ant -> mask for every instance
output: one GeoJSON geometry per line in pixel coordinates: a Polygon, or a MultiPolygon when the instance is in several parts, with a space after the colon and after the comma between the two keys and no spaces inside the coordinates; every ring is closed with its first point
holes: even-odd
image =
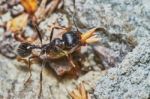
{"type": "MultiPolygon", "coordinates": [[[[93,37],[94,36],[94,32],[98,30],[102,30],[103,32],[103,28],[94,28],[85,33],[82,34],[81,32],[77,31],[70,31],[66,32],[63,34],[61,39],[59,38],[54,38],[52,41],[53,33],[53,32],[55,28],[53,28],[51,32],[50,38],[50,42],[46,44],[42,44],[42,38],[40,34],[39,37],[42,45],[41,46],[28,43],[28,42],[21,43],[18,48],[17,51],[19,56],[24,57],[22,58],[30,56],[28,59],[28,63],[30,75],[26,82],[24,83],[28,82],[31,77],[31,59],[36,58],[41,58],[39,59],[43,60],[41,69],[40,74],[40,92],[41,94],[42,86],[42,72],[45,65],[46,61],[51,61],[62,58],[63,57],[67,57],[67,58],[69,62],[73,67],[74,68],[76,67],[74,63],[71,55],[82,46],[85,46],[86,44],[90,44],[98,41],[98,39],[93,37]],[[35,49],[40,49],[40,54],[38,55],[33,54],[32,51],[35,49]]],[[[37,26],[35,26],[35,27],[38,32],[39,35],[40,33],[37,26]]]]}
{"type": "Polygon", "coordinates": [[[59,59],[63,57],[67,57],[67,58],[69,62],[73,67],[74,68],[76,67],[74,63],[72,58],[72,54],[79,49],[80,49],[81,46],[85,46],[86,44],[90,44],[99,41],[99,39],[95,37],[95,36],[94,32],[99,31],[105,31],[105,29],[103,28],[94,28],[90,30],[85,33],[82,33],[78,30],[74,21],[74,18],[73,21],[77,30],[75,31],[69,31],[65,32],[62,36],[62,38],[57,38],[51,39],[53,38],[54,30],[55,29],[57,29],[57,27],[53,27],[50,33],[49,39],[50,39],[49,43],[45,44],[42,44],[42,37],[40,32],[36,23],[32,23],[33,26],[37,32],[41,45],[37,45],[26,42],[21,43],[18,48],[17,51],[19,56],[23,58],[28,57],[29,57],[28,59],[29,73],[30,73],[29,77],[26,81],[25,83],[29,81],[32,75],[31,72],[31,59],[36,58],[38,58],[42,60],[42,64],[40,74],[40,86],[39,97],[41,96],[42,88],[42,74],[43,68],[44,68],[47,61],[50,62],[54,60],[59,59]],[[38,49],[40,50],[40,54],[38,55],[33,54],[33,50],[35,50],[38,49]]]}

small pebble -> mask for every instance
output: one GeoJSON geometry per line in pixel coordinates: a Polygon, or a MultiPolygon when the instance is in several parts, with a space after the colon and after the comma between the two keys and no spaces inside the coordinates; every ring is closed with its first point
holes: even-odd
{"type": "Polygon", "coordinates": [[[6,2],[6,0],[0,0],[0,4],[2,4],[6,2]]]}
{"type": "Polygon", "coordinates": [[[34,32],[31,27],[27,26],[25,29],[25,35],[26,37],[34,35],[34,32]]]}
{"type": "Polygon", "coordinates": [[[3,36],[2,36],[5,31],[4,28],[0,28],[0,42],[3,38],[3,36]]]}
{"type": "Polygon", "coordinates": [[[6,4],[2,4],[4,5],[0,5],[0,13],[6,13],[8,10],[8,5],[6,4]]]}
{"type": "Polygon", "coordinates": [[[6,13],[1,16],[2,22],[6,22],[10,20],[11,19],[12,19],[11,13],[9,12],[6,13]]]}
{"type": "Polygon", "coordinates": [[[11,7],[19,3],[21,1],[19,0],[9,0],[7,3],[9,7],[11,7]]]}
{"type": "Polygon", "coordinates": [[[1,16],[0,19],[0,26],[3,26],[4,25],[4,21],[3,23],[1,16]]]}
{"type": "Polygon", "coordinates": [[[4,34],[4,28],[0,28],[0,37],[3,32],[4,34]]]}
{"type": "Polygon", "coordinates": [[[12,16],[16,16],[22,13],[24,10],[23,5],[22,7],[19,3],[19,5],[14,6],[12,10],[11,11],[12,16]]]}

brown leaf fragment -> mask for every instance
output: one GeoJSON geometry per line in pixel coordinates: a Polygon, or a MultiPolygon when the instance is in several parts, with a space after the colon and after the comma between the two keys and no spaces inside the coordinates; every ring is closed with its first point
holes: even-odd
{"type": "Polygon", "coordinates": [[[76,89],[75,89],[71,92],[69,94],[72,98],[73,99],[91,99],[88,92],[86,90],[83,84],[84,83],[80,83],[77,87],[76,89]]]}
{"type": "Polygon", "coordinates": [[[45,4],[49,1],[47,0],[42,0],[40,4],[40,5],[35,13],[35,15],[38,20],[37,21],[39,22],[45,18],[45,16],[49,15],[55,11],[53,10],[56,10],[57,9],[59,4],[60,4],[62,0],[50,0],[52,1],[47,4],[45,4]]]}
{"type": "Polygon", "coordinates": [[[9,21],[8,21],[6,26],[8,31],[15,32],[19,32],[20,31],[24,29],[22,28],[25,28],[27,24],[28,16],[28,14],[24,13],[20,15],[13,19],[9,21]]]}
{"type": "Polygon", "coordinates": [[[44,19],[46,11],[46,8],[45,8],[47,0],[42,0],[40,4],[40,5],[35,13],[35,15],[37,19],[38,22],[42,20],[43,19],[44,19]]]}

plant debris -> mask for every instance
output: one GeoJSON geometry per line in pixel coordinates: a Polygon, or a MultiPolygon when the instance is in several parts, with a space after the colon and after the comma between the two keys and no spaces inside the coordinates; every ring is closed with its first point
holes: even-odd
{"type": "Polygon", "coordinates": [[[22,32],[24,28],[26,28],[28,21],[28,19],[29,15],[25,13],[22,14],[7,22],[7,26],[6,26],[8,31],[10,31],[17,34],[18,33],[22,32]]]}
{"type": "Polygon", "coordinates": [[[69,92],[69,96],[70,95],[72,99],[91,99],[89,94],[86,90],[83,83],[81,83],[77,86],[76,90],[75,88],[72,92],[69,92]]]}

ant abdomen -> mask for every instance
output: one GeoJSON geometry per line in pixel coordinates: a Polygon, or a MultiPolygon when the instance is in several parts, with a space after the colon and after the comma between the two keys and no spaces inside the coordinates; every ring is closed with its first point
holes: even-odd
{"type": "Polygon", "coordinates": [[[27,43],[21,43],[18,48],[17,51],[18,55],[22,57],[26,57],[30,55],[32,52],[31,44],[27,43]]]}
{"type": "Polygon", "coordinates": [[[73,31],[69,32],[68,32],[63,35],[62,38],[64,42],[65,46],[67,49],[71,49],[72,48],[80,43],[80,35],[77,33],[73,31]]]}

